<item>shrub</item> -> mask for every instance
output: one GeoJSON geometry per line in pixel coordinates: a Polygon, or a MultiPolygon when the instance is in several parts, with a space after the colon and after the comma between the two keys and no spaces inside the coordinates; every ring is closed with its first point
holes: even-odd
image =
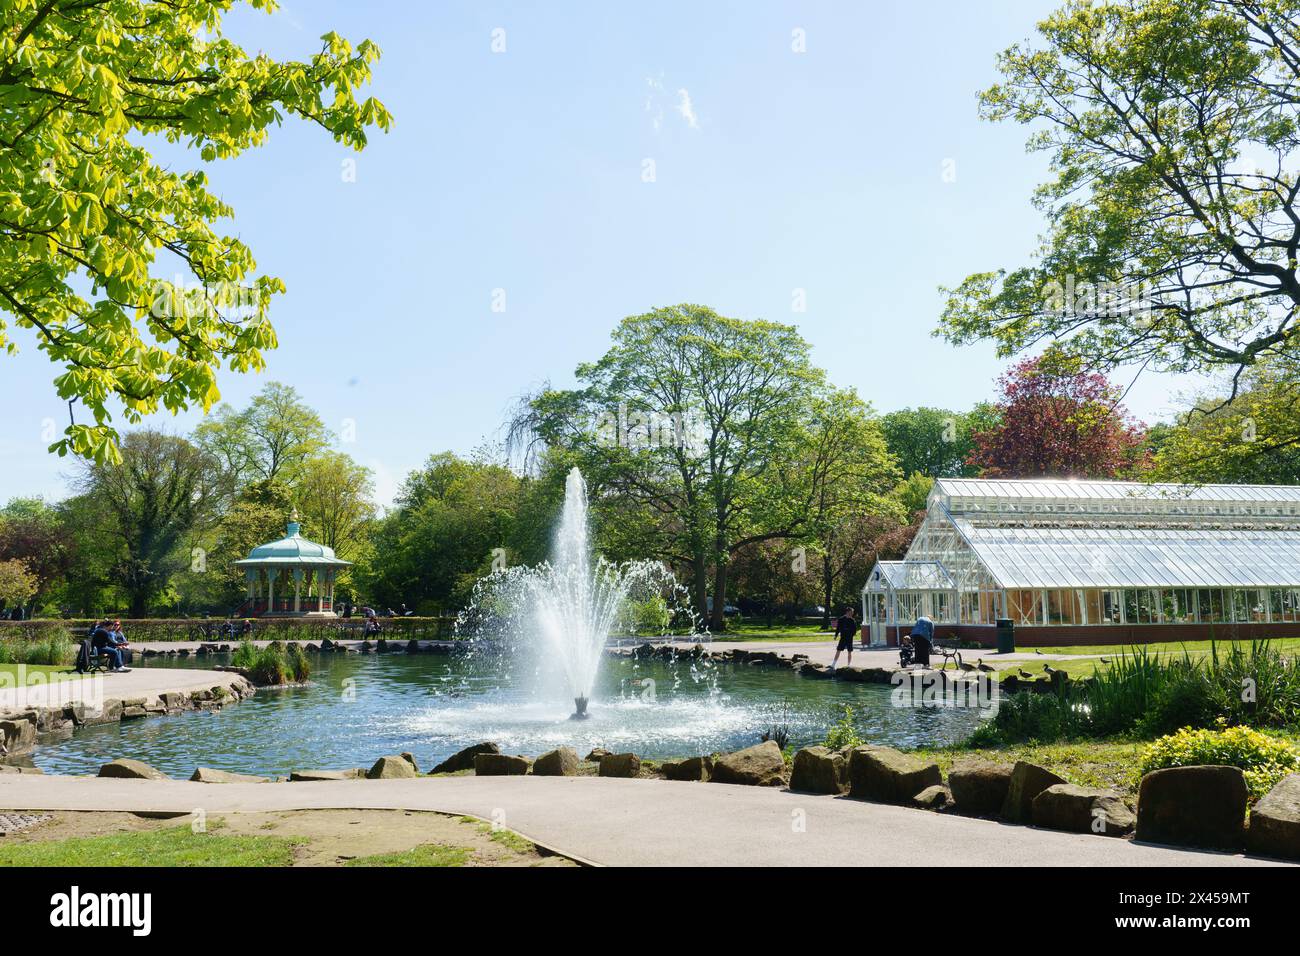
{"type": "Polygon", "coordinates": [[[1144,773],[1163,768],[1202,765],[1224,765],[1242,768],[1253,801],[1263,796],[1283,777],[1300,769],[1300,752],[1288,742],[1244,726],[1235,726],[1221,729],[1200,729],[1184,728],[1173,734],[1161,737],[1144,749],[1140,761],[1140,769],[1144,773]]]}
{"type": "Polygon", "coordinates": [[[0,663],[13,664],[70,666],[75,660],[77,649],[73,633],[63,624],[56,622],[31,622],[21,630],[0,635],[0,663]]]}
{"type": "Polygon", "coordinates": [[[255,684],[262,686],[271,686],[306,681],[310,675],[310,665],[306,656],[297,644],[286,645],[279,641],[273,641],[263,648],[259,648],[251,641],[241,641],[232,658],[232,664],[244,670],[255,684]]]}
{"type": "Polygon", "coordinates": [[[858,733],[853,723],[854,711],[850,705],[845,704],[840,720],[831,726],[828,731],[824,743],[826,747],[836,750],[846,747],[854,747],[862,745],[864,741],[858,733]]]}

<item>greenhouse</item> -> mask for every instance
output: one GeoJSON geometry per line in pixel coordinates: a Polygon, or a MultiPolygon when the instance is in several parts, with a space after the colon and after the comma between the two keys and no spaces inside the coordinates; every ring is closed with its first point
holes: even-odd
{"type": "Polygon", "coordinates": [[[928,499],[925,519],[903,561],[878,561],[863,590],[864,631],[872,644],[894,644],[922,614],[935,622],[937,633],[992,646],[998,619],[1012,620],[1020,644],[1119,643],[1224,637],[1243,638],[1300,634],[1300,486],[1175,485],[1083,480],[1006,480],[938,478],[928,499]]]}

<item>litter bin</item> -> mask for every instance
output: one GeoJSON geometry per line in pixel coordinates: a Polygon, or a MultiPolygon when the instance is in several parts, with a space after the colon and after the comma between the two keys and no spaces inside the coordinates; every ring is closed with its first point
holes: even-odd
{"type": "Polygon", "coordinates": [[[1000,654],[1015,652],[1014,623],[1012,619],[1003,618],[996,621],[997,635],[997,649],[1000,654]]]}

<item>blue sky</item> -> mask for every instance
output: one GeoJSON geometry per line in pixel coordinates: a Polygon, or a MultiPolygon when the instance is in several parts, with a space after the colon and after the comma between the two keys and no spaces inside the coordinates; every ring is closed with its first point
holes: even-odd
{"type": "MultiPolygon", "coordinates": [[[[986,346],[957,349],[931,336],[942,301],[937,288],[977,271],[1025,262],[1043,225],[1028,197],[1044,175],[1045,158],[1024,153],[1025,128],[980,122],[975,94],[995,80],[994,57],[1057,4],[1035,0],[907,2],[530,3],[295,0],[271,17],[242,9],[228,19],[228,32],[249,50],[306,59],[330,28],[355,41],[368,36],[383,48],[372,90],[394,113],[397,125],[357,156],[317,128],[290,121],[262,149],[207,167],[213,189],[236,208],[235,231],[251,245],[261,269],[288,284],[271,311],[281,341],[262,376],[220,375],[223,397],[238,406],[270,379],[292,383],[336,432],[353,422],[356,439],[340,446],[376,472],[377,495],[385,504],[404,475],[435,451],[467,452],[494,438],[515,397],[545,381],[569,384],[576,363],[599,357],[620,318],[681,301],[708,304],[723,314],[796,323],[833,383],[853,386],[880,411],[921,404],[962,408],[990,397],[1002,364],[986,346]],[[803,290],[807,311],[794,311],[796,290],[803,290]],[[806,52],[791,49],[801,30],[806,52]],[[343,174],[355,157],[355,182],[343,174]]],[[[0,502],[20,493],[64,497],[71,463],[46,454],[49,420],[64,424],[67,412],[50,385],[56,370],[20,331],[21,356],[0,359],[0,502]]],[[[1149,375],[1133,388],[1128,405],[1147,421],[1167,415],[1188,383],[1149,375]]],[[[148,424],[188,432],[199,416],[163,414],[148,424]]],[[[166,158],[177,168],[200,163],[177,151],[166,158]]]]}

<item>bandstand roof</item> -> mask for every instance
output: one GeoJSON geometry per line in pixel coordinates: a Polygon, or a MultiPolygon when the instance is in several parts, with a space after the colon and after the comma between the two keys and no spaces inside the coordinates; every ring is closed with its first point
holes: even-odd
{"type": "Polygon", "coordinates": [[[247,569],[267,566],[278,567],[291,566],[346,567],[352,563],[337,558],[333,549],[302,537],[296,513],[286,527],[286,537],[260,545],[250,552],[247,558],[234,562],[235,566],[247,569]]]}

